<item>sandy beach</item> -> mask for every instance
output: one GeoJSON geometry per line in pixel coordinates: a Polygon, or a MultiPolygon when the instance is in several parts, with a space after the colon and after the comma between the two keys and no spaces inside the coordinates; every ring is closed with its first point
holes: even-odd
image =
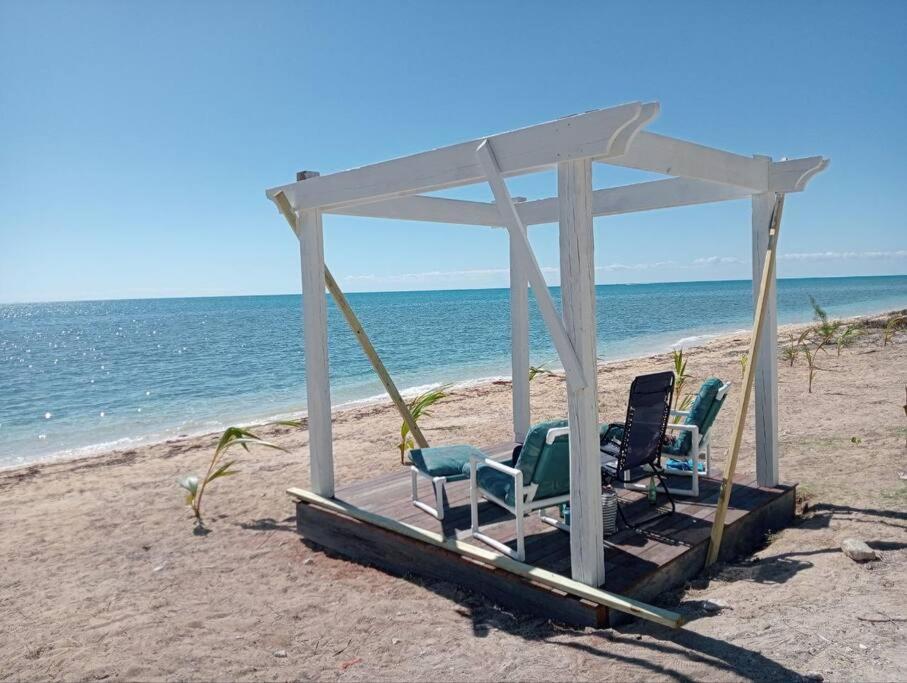
{"type": "MultiPolygon", "coordinates": [[[[754,556],[724,565],[658,601],[687,615],[691,623],[679,633],[642,622],[611,630],[574,629],[503,610],[453,585],[398,578],[324,554],[306,545],[295,532],[292,505],[283,490],[308,484],[307,432],[285,427],[264,427],[259,434],[289,449],[289,454],[259,448],[241,456],[238,476],[212,484],[204,504],[211,533],[198,537],[176,481],[180,475],[204,471],[218,435],[183,439],[81,459],[0,471],[0,624],[0,680],[335,680],[463,680],[792,679],[808,674],[828,680],[903,680],[907,675],[907,424],[904,409],[907,374],[907,334],[902,331],[883,347],[878,317],[867,320],[872,331],[851,347],[823,354],[812,392],[808,394],[806,361],[779,363],[781,480],[800,483],[802,515],[754,556]],[[877,550],[880,560],[858,565],[839,552],[845,537],[861,538],[877,550]],[[722,599],[729,607],[712,616],[701,609],[704,599],[722,599]]],[[[340,484],[399,469],[399,417],[388,403],[339,410],[334,417],[335,469],[340,484]]],[[[510,438],[510,385],[505,381],[457,390],[421,424],[431,443],[494,443],[510,438]]],[[[604,364],[598,369],[601,419],[622,419],[629,385],[636,374],[671,368],[670,353],[604,364]]],[[[689,387],[712,375],[739,383],[748,337],[725,336],[688,351],[689,387]]],[[[566,401],[562,375],[539,375],[531,384],[533,421],[565,415],[566,401]]],[[[733,390],[714,430],[713,453],[720,473],[739,392],[733,390]]],[[[752,424],[750,419],[738,470],[754,471],[752,424]]],[[[796,329],[782,328],[781,343],[796,329]]]]}

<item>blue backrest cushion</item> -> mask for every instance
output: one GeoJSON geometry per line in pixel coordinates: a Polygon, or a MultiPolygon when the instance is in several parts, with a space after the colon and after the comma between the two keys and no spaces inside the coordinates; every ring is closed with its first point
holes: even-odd
{"type": "MultiPolygon", "coordinates": [[[[683,420],[685,425],[696,425],[699,429],[701,435],[706,433],[711,427],[723,403],[716,398],[723,384],[722,379],[711,377],[705,380],[701,386],[689,411],[689,415],[683,420]]],[[[675,437],[669,450],[673,453],[682,454],[688,454],[692,446],[692,434],[688,432],[680,432],[675,437]]]]}

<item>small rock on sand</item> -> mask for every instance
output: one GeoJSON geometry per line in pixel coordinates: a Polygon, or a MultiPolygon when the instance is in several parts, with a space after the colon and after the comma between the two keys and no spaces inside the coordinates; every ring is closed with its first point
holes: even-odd
{"type": "Polygon", "coordinates": [[[864,542],[860,540],[852,538],[847,538],[841,543],[841,548],[845,555],[856,562],[865,562],[879,559],[877,553],[864,542]]]}
{"type": "Polygon", "coordinates": [[[824,681],[824,677],[821,673],[815,672],[808,672],[804,675],[804,679],[811,681],[815,681],[820,683],[824,681]]]}
{"type": "Polygon", "coordinates": [[[277,650],[273,652],[273,656],[279,658],[286,658],[288,653],[284,650],[277,650]]]}
{"type": "Polygon", "coordinates": [[[713,598],[705,601],[703,604],[703,608],[706,612],[713,613],[721,612],[721,610],[729,608],[730,605],[725,601],[717,598],[713,598]]]}

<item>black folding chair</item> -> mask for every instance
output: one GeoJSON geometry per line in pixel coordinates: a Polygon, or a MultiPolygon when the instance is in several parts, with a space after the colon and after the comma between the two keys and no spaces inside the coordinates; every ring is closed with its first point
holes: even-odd
{"type": "Polygon", "coordinates": [[[609,485],[616,480],[626,484],[648,477],[656,477],[670,504],[670,510],[662,512],[631,525],[618,504],[618,510],[621,519],[626,526],[634,529],[676,512],[676,505],[668,489],[660,462],[661,450],[668,422],[674,386],[674,372],[660,372],[636,377],[631,385],[625,423],[611,423],[601,432],[602,472],[603,482],[609,485]]]}

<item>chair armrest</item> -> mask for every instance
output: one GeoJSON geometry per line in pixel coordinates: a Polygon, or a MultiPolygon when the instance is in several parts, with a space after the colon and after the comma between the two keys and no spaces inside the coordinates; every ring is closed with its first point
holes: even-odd
{"type": "Polygon", "coordinates": [[[569,427],[561,427],[557,428],[553,428],[549,429],[546,435],[546,443],[549,445],[553,444],[554,440],[558,437],[564,435],[569,435],[569,427]]]}
{"type": "Polygon", "coordinates": [[[732,382],[727,382],[721,386],[716,394],[716,400],[723,401],[731,386],[732,382]]]}
{"type": "Polygon", "coordinates": [[[690,415],[690,411],[676,410],[671,410],[670,412],[670,416],[673,417],[686,417],[690,415]]]}
{"type": "Polygon", "coordinates": [[[487,456],[472,455],[470,456],[471,466],[473,469],[475,465],[482,464],[493,469],[498,470],[515,478],[518,476],[522,477],[523,472],[519,469],[508,466],[487,456]]]}
{"type": "Polygon", "coordinates": [[[667,423],[667,429],[672,429],[694,433],[698,432],[699,430],[697,425],[690,425],[675,423],[667,423]]]}

